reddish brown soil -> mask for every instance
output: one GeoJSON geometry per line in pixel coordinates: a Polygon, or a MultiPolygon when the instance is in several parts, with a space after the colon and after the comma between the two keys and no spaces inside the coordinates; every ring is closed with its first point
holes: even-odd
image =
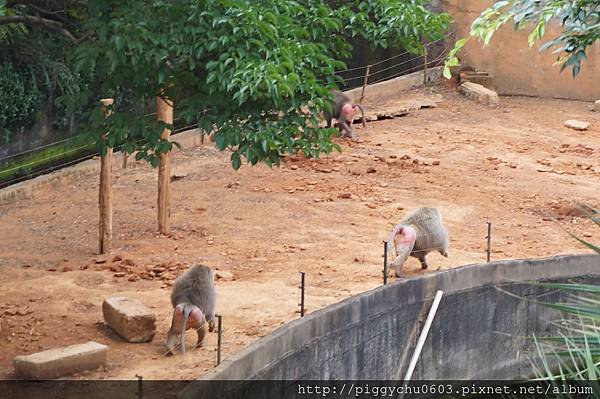
{"type": "Polygon", "coordinates": [[[291,156],[278,168],[244,166],[236,173],[229,165],[229,155],[206,146],[175,153],[172,174],[183,177],[172,184],[172,236],[156,235],[156,171],[141,162],[126,170],[115,169],[114,252],[123,260],[95,263],[97,244],[97,176],[72,180],[35,194],[35,198],[0,207],[0,265],[3,275],[0,285],[0,378],[13,378],[12,358],[16,355],[92,340],[110,345],[108,368],[75,376],[79,378],[134,378],[135,373],[150,379],[184,379],[197,377],[214,366],[216,334],[210,334],[204,347],[179,356],[163,357],[165,336],[170,320],[169,287],[173,279],[192,263],[201,262],[234,274],[235,281],[217,281],[218,311],[224,318],[224,358],[232,355],[285,322],[297,317],[299,271],[307,272],[307,306],[309,312],[381,285],[382,242],[405,211],[423,204],[440,208],[451,235],[450,258],[431,253],[429,270],[422,271],[414,258],[404,268],[407,277],[485,260],[486,221],[493,221],[493,259],[528,258],[587,251],[568,235],[567,231],[600,243],[600,230],[574,212],[573,201],[600,206],[600,114],[588,111],[588,103],[534,98],[503,98],[497,110],[476,104],[446,89],[435,87],[402,94],[402,104],[424,98],[439,100],[437,108],[416,110],[405,117],[370,123],[366,130],[357,127],[355,141],[340,140],[343,151],[315,161],[291,156]],[[151,344],[131,344],[122,341],[104,325],[101,310],[102,299],[117,294],[141,299],[156,311],[158,331],[151,344]],[[562,126],[565,119],[579,119],[593,123],[588,131],[577,132],[562,126]],[[160,277],[150,277],[148,271],[160,266],[167,269],[160,277]]]}

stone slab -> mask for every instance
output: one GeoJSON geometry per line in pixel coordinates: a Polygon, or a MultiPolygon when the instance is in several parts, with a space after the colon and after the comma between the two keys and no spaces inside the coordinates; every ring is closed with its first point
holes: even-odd
{"type": "Polygon", "coordinates": [[[72,374],[78,372],[86,370],[92,370],[102,366],[106,365],[108,346],[91,341],[86,343],[51,349],[45,351],[23,356],[16,356],[13,361],[16,374],[19,378],[36,379],[50,379],[72,374]]]}

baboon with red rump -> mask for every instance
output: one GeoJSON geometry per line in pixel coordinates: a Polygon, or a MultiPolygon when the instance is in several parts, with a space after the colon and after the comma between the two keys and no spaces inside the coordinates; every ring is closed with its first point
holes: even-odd
{"type": "Polygon", "coordinates": [[[363,127],[366,127],[366,123],[363,109],[361,105],[352,103],[351,99],[343,93],[337,90],[333,90],[334,100],[331,113],[326,110],[322,111],[327,123],[327,128],[332,127],[332,119],[334,118],[338,120],[338,127],[342,137],[347,137],[352,138],[352,124],[356,116],[357,110],[358,108],[361,112],[361,118],[363,127]]]}
{"type": "Polygon", "coordinates": [[[440,212],[436,208],[423,207],[416,210],[401,220],[394,228],[388,242],[388,254],[395,248],[396,258],[392,261],[391,266],[395,272],[395,277],[400,277],[400,271],[403,265],[409,256],[416,257],[420,262],[423,269],[427,269],[428,265],[426,259],[426,255],[430,252],[437,251],[443,256],[448,257],[448,245],[449,239],[447,230],[443,224],[440,212]]]}
{"type": "Polygon", "coordinates": [[[171,296],[171,301],[174,308],[171,327],[168,333],[166,345],[169,352],[174,355],[178,337],[180,337],[180,346],[181,352],[185,352],[185,331],[192,328],[197,330],[197,346],[201,346],[203,340],[206,334],[206,327],[208,323],[208,331],[214,331],[215,323],[216,292],[214,284],[214,274],[210,267],[202,265],[194,265],[182,275],[176,279],[171,296]]]}

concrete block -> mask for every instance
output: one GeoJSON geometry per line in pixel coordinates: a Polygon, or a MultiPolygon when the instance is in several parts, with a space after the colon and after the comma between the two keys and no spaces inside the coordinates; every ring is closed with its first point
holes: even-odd
{"type": "Polygon", "coordinates": [[[476,101],[483,104],[491,106],[497,106],[499,102],[498,94],[494,91],[486,88],[482,85],[470,82],[466,82],[461,84],[460,92],[467,97],[476,101]]]}
{"type": "Polygon", "coordinates": [[[91,341],[84,344],[78,344],[60,348],[56,348],[24,356],[16,356],[13,361],[16,374],[19,378],[36,379],[50,379],[86,370],[92,370],[104,365],[106,365],[108,346],[91,341]]]}
{"type": "Polygon", "coordinates": [[[576,120],[568,120],[564,122],[564,126],[565,126],[574,130],[581,131],[587,130],[588,129],[590,124],[587,122],[580,121],[576,120]]]}
{"type": "Polygon", "coordinates": [[[127,341],[136,343],[151,341],[156,332],[155,317],[151,310],[147,307],[139,300],[125,297],[114,297],[104,300],[102,307],[104,319],[107,324],[122,337],[127,341]]]}

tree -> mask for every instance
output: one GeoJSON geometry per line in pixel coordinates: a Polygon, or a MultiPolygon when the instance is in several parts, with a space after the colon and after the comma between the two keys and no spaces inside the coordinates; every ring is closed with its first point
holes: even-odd
{"type": "MultiPolygon", "coordinates": [[[[198,121],[205,130],[215,129],[218,148],[232,148],[232,166],[237,169],[244,158],[252,164],[262,161],[278,164],[281,154],[299,151],[314,157],[337,147],[330,141],[334,130],[317,129],[317,114],[331,102],[330,89],[335,85],[334,70],[344,68],[343,62],[351,53],[350,38],[357,36],[366,37],[375,46],[399,45],[415,53],[423,52],[422,41],[440,39],[450,23],[449,15],[432,13],[425,8],[426,0],[395,1],[389,0],[364,1],[318,0],[284,1],[265,0],[257,1],[233,0],[208,1],[196,0],[157,0],[150,2],[138,0],[0,0],[0,26],[24,26],[30,30],[42,30],[67,38],[80,73],[93,75],[101,85],[101,97],[115,97],[111,117],[104,119],[100,105],[89,115],[90,132],[96,137],[108,131],[107,140],[98,140],[101,149],[122,144],[125,151],[132,152],[156,165],[157,154],[171,150],[171,143],[159,137],[165,125],[145,116],[145,106],[158,95],[175,102],[178,115],[189,121],[198,121]]],[[[73,104],[89,103],[92,91],[80,90],[65,96],[73,104]]]]}
{"type": "Polygon", "coordinates": [[[332,2],[331,6],[319,0],[289,1],[262,0],[258,1],[232,0],[209,1],[193,0],[144,2],[133,0],[90,0],[83,31],[92,38],[77,47],[74,57],[80,70],[91,70],[102,83],[102,96],[115,98],[113,112],[107,120],[97,108],[89,120],[97,138],[101,132],[109,132],[105,145],[112,146],[122,143],[125,151],[132,152],[156,165],[158,153],[170,151],[172,144],[159,136],[166,125],[144,115],[148,110],[128,107],[124,103],[149,104],[157,95],[173,101],[179,116],[189,121],[197,121],[207,132],[216,129],[216,142],[219,149],[232,149],[231,164],[237,170],[245,159],[252,164],[263,161],[270,165],[279,163],[281,154],[300,151],[315,158],[336,148],[331,139],[334,129],[318,129],[318,115],[331,101],[330,89],[335,85],[334,70],[344,68],[343,60],[351,54],[350,37],[361,35],[380,46],[401,45],[416,53],[422,50],[421,40],[441,38],[450,21],[449,15],[429,12],[424,6],[425,0],[402,2],[385,0],[332,2]]]}
{"type": "Polygon", "coordinates": [[[75,44],[75,36],[80,34],[81,17],[83,10],[80,5],[73,1],[63,0],[48,1],[34,0],[20,2],[0,0],[0,76],[0,117],[0,144],[11,141],[13,137],[32,125],[37,119],[41,109],[49,105],[53,125],[59,129],[68,129],[78,118],[81,111],[88,105],[82,102],[74,103],[75,107],[67,108],[61,97],[70,96],[88,89],[89,77],[75,73],[67,60],[67,54],[75,44]]]}
{"type": "MultiPolygon", "coordinates": [[[[512,21],[516,30],[528,27],[532,29],[529,35],[529,45],[532,46],[544,36],[547,24],[554,20],[562,25],[562,32],[556,37],[546,42],[540,47],[540,52],[554,47],[554,53],[558,54],[557,64],[561,65],[561,71],[570,66],[574,78],[579,73],[582,61],[586,59],[586,50],[600,38],[600,1],[596,0],[503,0],[497,2],[489,8],[483,11],[471,26],[470,35],[488,45],[495,32],[506,23],[512,21]]],[[[459,65],[456,55],[465,44],[468,39],[460,39],[448,56],[444,73],[449,78],[449,67],[459,65]]]]}

